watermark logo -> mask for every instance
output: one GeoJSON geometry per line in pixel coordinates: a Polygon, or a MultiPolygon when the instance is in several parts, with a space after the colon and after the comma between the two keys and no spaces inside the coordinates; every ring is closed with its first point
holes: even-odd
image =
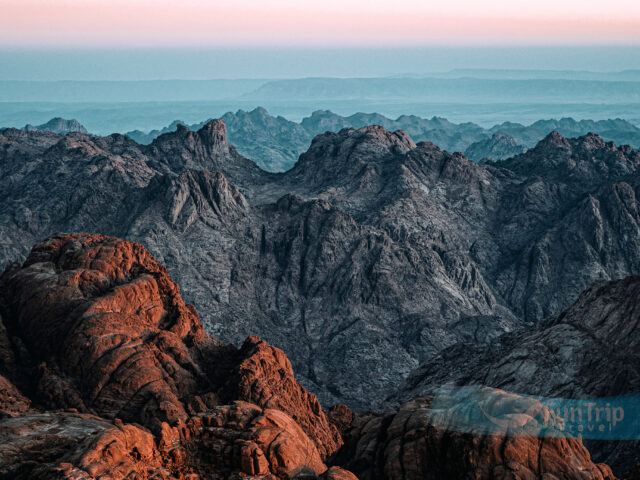
{"type": "Polygon", "coordinates": [[[587,439],[614,440],[625,440],[640,439],[640,393],[615,397],[592,399],[571,399],[525,396],[487,387],[473,386],[460,387],[448,385],[437,390],[432,401],[430,417],[431,423],[443,429],[477,433],[538,436],[543,437],[579,437],[587,439]]]}
{"type": "Polygon", "coordinates": [[[628,438],[638,438],[638,431],[628,431],[629,427],[637,426],[637,412],[640,395],[620,397],[582,400],[578,399],[541,399],[541,403],[552,411],[560,421],[558,428],[565,432],[585,438],[593,438],[604,439],[610,436],[617,439],[628,438]],[[625,423],[625,410],[631,413],[636,418],[628,418],[625,423]]]}

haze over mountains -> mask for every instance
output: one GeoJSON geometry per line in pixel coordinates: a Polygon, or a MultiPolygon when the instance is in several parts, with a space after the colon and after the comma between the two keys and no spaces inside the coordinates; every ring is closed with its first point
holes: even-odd
{"type": "MultiPolygon", "coordinates": [[[[330,110],[344,116],[359,112],[377,112],[393,119],[401,115],[414,115],[425,118],[444,117],[455,123],[475,122],[485,128],[508,121],[529,124],[541,119],[571,117],[577,120],[623,118],[635,125],[640,125],[640,93],[637,70],[598,72],[562,70],[485,69],[457,69],[418,74],[388,75],[369,73],[362,75],[343,73],[332,76],[299,73],[285,78],[243,78],[239,69],[237,78],[219,79],[176,79],[172,77],[121,78],[107,81],[99,79],[71,80],[67,78],[84,78],[77,75],[49,81],[47,75],[26,78],[6,77],[0,78],[0,125],[18,127],[46,122],[53,116],[76,119],[91,132],[102,135],[118,132],[159,130],[178,118],[190,125],[240,109],[249,111],[260,105],[272,113],[298,122],[316,109],[330,110]]],[[[319,52],[314,52],[313,58],[318,59],[319,52]]]]}
{"type": "MultiPolygon", "coordinates": [[[[235,113],[229,112],[221,117],[227,125],[230,140],[242,154],[253,160],[261,167],[270,171],[286,171],[292,167],[314,136],[328,131],[337,132],[344,128],[359,128],[370,125],[379,125],[388,130],[404,130],[416,141],[429,141],[449,151],[464,151],[469,159],[477,162],[486,159],[500,160],[523,152],[532,147],[552,130],[569,137],[581,136],[591,132],[617,143],[640,147],[640,129],[622,119],[595,121],[584,120],[578,121],[571,118],[556,120],[540,120],[528,126],[511,122],[507,122],[485,129],[474,123],[455,124],[443,118],[426,119],[411,115],[403,115],[394,120],[379,114],[358,113],[345,117],[329,111],[316,111],[298,123],[290,121],[281,116],[273,117],[263,108],[257,108],[249,112],[240,110],[235,113]]],[[[180,121],[176,121],[167,127],[146,133],[138,131],[126,132],[128,136],[141,143],[148,144],[160,134],[175,131],[180,121]]],[[[201,128],[206,122],[190,125],[192,131],[201,128]]]]}
{"type": "MultiPolygon", "coordinates": [[[[344,117],[329,111],[316,111],[298,123],[290,121],[281,116],[274,117],[263,108],[259,107],[250,111],[227,112],[222,118],[226,124],[230,141],[236,146],[241,154],[254,161],[262,168],[269,171],[285,171],[293,167],[300,154],[304,152],[315,135],[330,131],[336,132],[344,128],[359,128],[369,125],[380,125],[389,130],[405,130],[417,141],[430,141],[449,151],[463,151],[470,160],[477,162],[488,159],[501,160],[524,152],[553,130],[569,137],[581,136],[591,132],[601,135],[604,139],[636,147],[640,146],[640,128],[620,119],[599,121],[577,120],[569,118],[557,120],[540,120],[528,126],[511,122],[506,122],[486,129],[472,123],[455,124],[443,118],[426,119],[415,116],[403,115],[394,120],[388,118],[383,115],[359,113],[344,117]]],[[[26,125],[25,130],[42,130],[57,133],[79,132],[86,133],[86,129],[75,120],[54,119],[37,127],[26,125]]],[[[137,130],[125,134],[141,144],[149,144],[159,135],[175,131],[183,122],[176,120],[163,129],[144,132],[137,130]]],[[[207,121],[189,125],[190,130],[199,130],[207,121]]]]}
{"type": "Polygon", "coordinates": [[[530,434],[503,438],[482,430],[457,432],[459,415],[490,411],[505,419],[520,415],[519,405],[534,405],[538,413],[526,416],[525,428],[557,432],[563,424],[537,400],[512,393],[551,398],[599,398],[636,393],[638,328],[633,307],[640,265],[638,72],[456,70],[447,73],[386,78],[329,78],[124,82],[3,82],[0,124],[20,127],[0,129],[0,264],[9,266],[2,280],[0,339],[0,416],[18,417],[5,425],[0,443],[0,474],[37,478],[65,465],[69,472],[113,471],[115,457],[122,472],[146,470],[161,478],[189,469],[202,476],[264,475],[353,480],[347,469],[362,478],[463,478],[471,472],[479,478],[540,477],[610,479],[623,474],[639,463],[637,440],[551,440],[530,434]],[[43,331],[62,339],[69,319],[90,337],[97,356],[85,358],[82,348],[40,354],[43,331]],[[77,295],[59,286],[74,277],[89,310],[125,312],[105,328],[90,315],[75,318],[77,295]],[[172,275],[201,316],[168,306],[182,303],[158,262],[128,241],[139,241],[172,275]],[[442,388],[452,385],[481,389],[474,395],[441,411],[442,388]],[[164,366],[144,362],[148,386],[128,364],[149,348],[164,366]],[[117,446],[118,455],[103,456],[101,444],[82,443],[87,431],[117,446]],[[130,330],[130,314],[152,326],[153,336],[130,330]],[[76,436],[42,437],[41,431],[69,425],[76,436]],[[38,243],[57,232],[90,232],[121,237],[60,236],[38,243]],[[91,377],[71,367],[81,358],[95,366],[91,377]],[[59,442],[69,446],[57,463],[46,460],[59,442]],[[177,324],[153,319],[157,303],[177,324]],[[32,306],[30,292],[47,292],[53,295],[32,306]],[[33,317],[31,308],[65,314],[33,317]],[[326,406],[346,404],[324,412],[306,387],[326,406]],[[180,324],[193,333],[171,338],[180,324]],[[146,434],[128,423],[142,417],[146,434]],[[130,442],[146,445],[144,452],[130,450],[130,442]],[[226,452],[219,457],[200,455],[202,451],[226,452]],[[132,294],[113,304],[121,289],[132,294]],[[159,286],[148,280],[140,271],[151,272],[159,286]],[[79,410],[71,414],[51,411],[59,408],[79,410]]]}
{"type": "Polygon", "coordinates": [[[366,99],[376,100],[429,103],[466,102],[476,103],[480,98],[485,103],[519,103],[525,99],[531,103],[547,103],[557,100],[567,103],[638,103],[640,99],[637,83],[640,78],[640,70],[602,74],[586,72],[496,71],[458,70],[436,75],[350,78],[320,77],[281,79],[150,80],[128,81],[90,81],[68,80],[51,82],[45,81],[0,80],[3,90],[0,94],[0,101],[25,102],[81,102],[204,101],[237,99],[259,101],[285,96],[288,102],[366,99]]]}
{"type": "Polygon", "coordinates": [[[328,0],[182,0],[0,0],[0,480],[640,480],[640,4],[639,0],[426,1],[328,0]]]}

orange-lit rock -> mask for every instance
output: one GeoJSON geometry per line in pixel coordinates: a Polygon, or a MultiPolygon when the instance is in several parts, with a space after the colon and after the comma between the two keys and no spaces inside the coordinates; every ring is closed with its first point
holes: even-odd
{"type": "Polygon", "coordinates": [[[334,454],[343,443],[336,427],[328,421],[315,395],[306,391],[294,376],[290,361],[281,350],[273,347],[256,337],[249,337],[241,348],[240,353],[243,358],[234,371],[230,379],[230,386],[236,387],[235,398],[242,399],[268,408],[280,410],[290,415],[315,442],[320,454],[324,457],[334,454]]]}
{"type": "Polygon", "coordinates": [[[9,268],[0,281],[0,309],[3,321],[0,333],[0,367],[19,379],[19,386],[0,375],[0,416],[16,417],[0,424],[6,438],[2,446],[6,463],[0,465],[0,476],[24,467],[26,478],[39,478],[40,472],[61,472],[67,478],[125,478],[133,472],[141,478],[214,478],[237,475],[272,475],[281,479],[309,469],[316,476],[328,470],[322,460],[341,446],[340,434],[328,421],[317,400],[296,381],[285,353],[252,336],[240,351],[205,334],[195,310],[181,299],[179,287],[170,279],[166,271],[141,245],[101,235],[76,234],[54,236],[35,247],[22,267],[9,268]],[[49,409],[65,409],[80,413],[33,413],[49,409]],[[20,389],[33,393],[33,398],[24,397],[20,389]],[[14,344],[25,346],[17,353],[14,344]],[[23,361],[18,369],[17,354],[23,361]]]}

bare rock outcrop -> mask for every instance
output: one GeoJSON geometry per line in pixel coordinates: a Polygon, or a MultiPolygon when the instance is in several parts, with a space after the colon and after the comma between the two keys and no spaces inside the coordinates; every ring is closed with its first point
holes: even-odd
{"type": "Polygon", "coordinates": [[[146,149],[149,157],[153,159],[152,163],[158,170],[180,173],[190,169],[219,171],[223,172],[234,182],[249,182],[255,179],[262,172],[254,163],[238,154],[234,147],[228,141],[224,120],[215,119],[208,122],[197,131],[193,131],[183,125],[179,124],[176,131],[163,134],[156,138],[146,149]]]}
{"type": "Polygon", "coordinates": [[[179,293],[179,287],[171,281],[165,269],[140,245],[96,235],[71,235],[54,237],[35,247],[22,268],[8,272],[2,277],[4,311],[11,333],[20,338],[30,353],[36,373],[33,384],[27,386],[28,391],[37,391],[39,402],[54,408],[72,408],[110,418],[134,419],[156,429],[164,420],[173,424],[188,417],[182,401],[205,391],[209,385],[205,373],[193,359],[215,346],[215,341],[206,335],[193,308],[185,305],[179,293]]]}
{"type": "Polygon", "coordinates": [[[634,276],[617,281],[596,283],[584,292],[570,308],[533,329],[519,330],[501,336],[492,344],[481,348],[467,343],[446,349],[439,356],[423,365],[408,378],[398,397],[406,400],[415,396],[434,392],[443,385],[453,383],[459,385],[487,385],[519,393],[551,399],[581,399],[583,403],[592,402],[602,398],[614,405],[621,402],[628,408],[622,426],[628,433],[621,436],[614,433],[608,441],[595,439],[584,440],[594,455],[616,468],[621,476],[639,461],[637,434],[639,425],[633,409],[640,386],[639,358],[640,338],[640,315],[637,308],[637,301],[640,296],[640,277],[634,276]]]}
{"type": "Polygon", "coordinates": [[[328,420],[315,396],[304,389],[294,376],[290,361],[284,353],[256,337],[249,337],[240,350],[241,360],[230,375],[229,388],[232,398],[237,398],[268,408],[279,410],[288,414],[316,441],[316,445],[323,458],[335,453],[343,443],[336,427],[328,420]]]}
{"type": "Polygon", "coordinates": [[[0,375],[0,418],[13,417],[22,415],[29,411],[31,401],[20,393],[18,389],[6,378],[0,375]]]}
{"type": "Polygon", "coordinates": [[[163,465],[163,461],[150,432],[138,426],[113,423],[93,415],[64,412],[49,412],[27,415],[0,421],[0,476],[19,480],[32,480],[59,479],[72,480],[105,478],[175,479],[163,465]]]}
{"type": "Polygon", "coordinates": [[[369,413],[356,416],[345,436],[345,446],[338,461],[363,480],[384,479],[468,479],[471,471],[474,479],[503,479],[576,478],[598,480],[612,480],[616,478],[607,465],[593,463],[587,450],[578,439],[567,437],[557,429],[552,412],[533,401],[494,390],[477,401],[466,399],[445,409],[436,408],[437,403],[433,397],[418,397],[402,405],[395,414],[385,416],[369,413]],[[508,423],[504,428],[491,423],[486,410],[508,423]],[[525,414],[515,415],[514,403],[525,404],[525,414]],[[473,415],[479,415],[483,421],[475,421],[465,425],[473,415]]]}
{"type": "MultiPolygon", "coordinates": [[[[455,407],[435,409],[432,400],[418,398],[402,406],[396,414],[386,417],[376,414],[354,415],[346,406],[336,406],[326,415],[318,401],[297,382],[287,355],[256,337],[249,337],[240,349],[222,343],[205,333],[193,306],[184,304],[179,289],[164,269],[141,245],[107,236],[91,234],[56,235],[35,246],[23,265],[12,265],[0,278],[0,311],[3,320],[0,413],[0,476],[19,479],[81,479],[122,478],[196,480],[240,478],[354,480],[351,469],[361,478],[515,478],[548,475],[573,479],[579,470],[585,479],[614,479],[607,466],[594,464],[579,440],[541,437],[538,432],[509,436],[509,441],[482,430],[459,434],[455,407]]],[[[541,411],[524,423],[552,428],[548,414],[541,411]]]]}
{"type": "Polygon", "coordinates": [[[6,464],[0,466],[0,473],[40,479],[61,471],[68,478],[97,478],[104,473],[123,479],[134,472],[144,478],[182,478],[189,469],[200,478],[226,477],[241,473],[285,478],[298,469],[310,468],[317,476],[328,470],[323,461],[339,448],[342,440],[335,427],[329,423],[315,396],[308,393],[294,378],[292,368],[283,352],[251,337],[240,351],[205,334],[194,307],[184,304],[178,287],[159,263],[141,245],[102,235],[75,234],[54,236],[35,246],[23,266],[13,265],[0,279],[2,321],[0,372],[16,380],[16,386],[1,375],[0,413],[8,419],[0,422],[5,435],[6,464]],[[99,440],[88,443],[82,439],[90,433],[99,440]]]}
{"type": "MultiPolygon", "coordinates": [[[[95,137],[79,133],[63,135],[7,129],[0,132],[0,211],[1,256],[5,265],[26,259],[31,245],[58,231],[93,231],[139,241],[166,267],[202,316],[202,330],[238,347],[252,334],[285,351],[299,380],[325,404],[343,403],[356,410],[378,408],[424,365],[438,365],[439,375],[455,377],[463,366],[470,380],[474,364],[440,360],[444,352],[495,352],[507,332],[533,332],[568,308],[594,282],[615,280],[640,273],[639,153],[630,147],[614,145],[593,134],[571,140],[554,132],[525,153],[503,161],[478,164],[427,142],[415,144],[405,132],[368,127],[320,135],[292,170],[278,175],[261,171],[230,146],[221,121],[214,121],[195,131],[180,129],[145,147],[124,136],[95,137]]],[[[8,340],[0,345],[1,373],[34,408],[66,408],[139,422],[156,434],[163,421],[174,426],[211,407],[243,399],[225,395],[229,373],[246,360],[234,347],[224,346],[199,331],[190,308],[164,301],[161,273],[124,267],[121,278],[101,270],[99,261],[84,271],[49,252],[42,259],[9,269],[1,313],[8,340]],[[146,384],[127,360],[138,357],[156,383],[146,384]],[[56,297],[48,314],[27,304],[29,297],[42,304],[56,297]],[[126,297],[145,305],[130,311],[120,305],[126,297]],[[95,320],[103,317],[114,324],[115,334],[95,320]],[[137,394],[127,389],[128,382],[140,389],[137,394]],[[137,327],[120,330],[131,320],[137,327]],[[32,327],[42,322],[41,335],[32,327]]],[[[267,382],[246,396],[270,409],[269,394],[278,395],[278,408],[290,408],[323,456],[340,443],[309,400],[294,387],[285,392],[267,382]]],[[[608,375],[579,370],[603,394],[634,375],[628,368],[619,374],[604,367],[608,375]]],[[[553,358],[568,389],[578,384],[574,361],[539,353],[540,359],[553,358]]],[[[614,350],[615,364],[635,365],[633,350],[614,350]]],[[[272,377],[290,386],[289,375],[273,356],[272,377]]],[[[511,383],[510,377],[502,377],[494,386],[511,383]]],[[[536,380],[538,395],[548,387],[536,380]]]]}

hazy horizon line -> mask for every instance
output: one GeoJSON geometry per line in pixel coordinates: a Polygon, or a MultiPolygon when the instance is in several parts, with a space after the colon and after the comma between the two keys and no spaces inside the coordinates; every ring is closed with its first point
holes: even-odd
{"type": "Polygon", "coordinates": [[[0,80],[89,80],[246,79],[272,79],[322,77],[349,78],[374,78],[404,75],[422,76],[447,73],[456,70],[488,70],[517,71],[614,73],[640,69],[640,45],[596,46],[483,46],[477,45],[466,47],[456,45],[421,47],[346,47],[342,48],[319,46],[313,47],[297,45],[280,48],[265,45],[258,47],[229,47],[187,48],[183,46],[162,46],[127,48],[76,46],[64,49],[53,45],[46,48],[40,47],[0,48],[0,80]]]}
{"type": "Polygon", "coordinates": [[[199,43],[187,44],[132,44],[89,44],[85,45],[71,44],[54,44],[50,45],[34,44],[12,44],[0,43],[0,51],[29,51],[52,52],[60,51],[67,52],[83,52],[97,50],[132,52],[141,51],[156,51],[160,50],[201,52],[214,51],[261,51],[266,50],[289,51],[337,50],[374,51],[450,49],[461,50],[473,49],[482,50],[486,49],[499,50],[546,49],[566,48],[571,49],[640,49],[640,39],[630,42],[592,43],[512,43],[480,43],[476,41],[468,43],[416,43],[383,45],[377,44],[310,44],[292,45],[288,43],[248,44],[239,43],[233,44],[203,44],[199,43]]]}
{"type": "MultiPolygon", "coordinates": [[[[306,80],[342,80],[377,79],[418,80],[437,79],[439,75],[455,74],[492,73],[558,73],[609,75],[620,75],[634,73],[640,73],[640,67],[636,68],[604,70],[591,70],[572,68],[559,69],[555,68],[464,68],[459,67],[449,69],[426,72],[403,72],[392,74],[386,74],[354,75],[350,74],[340,75],[316,75],[247,77],[241,76],[215,77],[191,77],[128,79],[79,79],[75,78],[43,79],[0,78],[0,83],[11,82],[36,83],[62,83],[66,82],[89,83],[137,83],[160,82],[189,82],[262,81],[269,82],[273,81],[306,80]]],[[[503,78],[502,81],[546,81],[603,82],[637,82],[638,80],[613,79],[555,78],[536,78],[521,77],[517,78],[503,78]]],[[[462,76],[450,78],[460,80],[467,78],[477,80],[491,80],[490,78],[462,76]]]]}

